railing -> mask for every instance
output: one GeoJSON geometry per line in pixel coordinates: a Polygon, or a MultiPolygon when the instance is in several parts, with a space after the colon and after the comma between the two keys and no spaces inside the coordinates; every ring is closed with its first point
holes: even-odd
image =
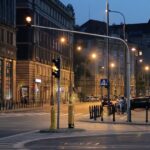
{"type": "MultiPolygon", "coordinates": [[[[104,117],[104,108],[106,113],[106,109],[107,111],[107,115],[111,117],[113,122],[117,121],[116,120],[116,114],[122,114],[127,111],[122,109],[122,110],[123,111],[118,113],[118,107],[117,105],[113,105],[113,104],[109,106],[95,105],[93,105],[89,106],[89,118],[92,119],[97,120],[98,117],[100,117],[100,120],[103,122],[105,118],[104,117]]],[[[138,108],[142,108],[145,109],[145,121],[147,124],[148,120],[148,113],[150,106],[150,99],[149,101],[143,102],[141,106],[140,105],[135,103],[131,103],[131,107],[129,115],[130,115],[130,119],[129,122],[132,122],[132,111],[134,107],[134,109],[138,108]]]]}
{"type": "Polygon", "coordinates": [[[5,102],[0,102],[0,112],[9,110],[13,110],[22,109],[29,108],[42,107],[43,106],[43,102],[38,101],[40,102],[26,102],[28,103],[16,102],[7,101],[5,102]]]}

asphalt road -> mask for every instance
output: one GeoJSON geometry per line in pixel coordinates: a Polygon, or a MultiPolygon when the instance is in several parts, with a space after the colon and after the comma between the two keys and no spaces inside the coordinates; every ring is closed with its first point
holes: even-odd
{"type": "Polygon", "coordinates": [[[122,149],[131,150],[137,149],[135,150],[146,150],[150,149],[150,144],[149,140],[150,138],[150,134],[140,133],[141,132],[137,132],[133,134],[113,135],[94,136],[82,137],[78,137],[64,138],[52,139],[42,140],[34,142],[29,143],[25,145],[25,149],[26,148],[33,150],[42,150],[40,149],[49,150],[58,150],[62,149],[69,150],[75,150],[94,149],[100,149],[98,150],[105,149],[109,149],[107,150],[113,149],[118,150],[122,149]]]}
{"type": "MultiPolygon", "coordinates": [[[[102,123],[94,121],[89,120],[88,108],[90,104],[88,103],[77,104],[75,110],[75,129],[83,129],[87,132],[81,133],[86,135],[87,133],[89,137],[79,137],[82,134],[78,132],[76,137],[71,137],[69,138],[63,137],[60,139],[60,135],[65,136],[72,136],[74,133],[69,134],[65,132],[64,133],[48,134],[47,133],[43,134],[37,133],[37,130],[49,129],[50,125],[50,110],[49,106],[41,110],[36,110],[23,112],[11,113],[0,113],[0,149],[5,149],[6,147],[10,147],[16,143],[20,143],[24,142],[28,140],[33,141],[36,137],[37,139],[41,138],[41,141],[37,143],[31,143],[26,145],[27,147],[31,147],[34,149],[39,149],[38,144],[40,144],[42,149],[46,150],[47,149],[93,149],[91,148],[100,149],[105,149],[103,148],[109,149],[114,147],[114,149],[129,149],[128,144],[134,149],[136,146],[136,142],[138,143],[136,149],[141,149],[141,145],[143,145],[143,149],[149,147],[147,139],[149,139],[149,134],[143,134],[146,133],[150,133],[150,128],[148,125],[144,126],[129,125],[123,124],[112,124],[102,123]],[[111,135],[111,133],[121,133],[125,134],[133,132],[137,134],[131,135],[130,134],[124,135],[111,135]],[[49,138],[51,135],[51,139],[44,141],[43,138],[49,138]],[[110,134],[108,137],[101,134],[106,134],[110,134]],[[52,139],[53,135],[58,138],[52,139]],[[91,135],[99,134],[96,136],[91,136],[91,135]],[[141,133],[138,132],[141,131],[141,133]]],[[[68,129],[68,117],[67,106],[61,105],[60,122],[60,128],[68,129]]],[[[126,118],[126,116],[120,115],[121,118],[126,118]]],[[[137,112],[140,113],[142,112],[137,112]]],[[[142,117],[144,116],[139,116],[142,117]]]]}
{"type": "MultiPolygon", "coordinates": [[[[50,126],[50,109],[49,105],[42,110],[41,109],[37,110],[29,110],[29,111],[5,113],[0,113],[0,138],[14,135],[18,134],[35,130],[48,129],[50,126]]],[[[83,103],[81,104],[77,104],[76,107],[75,111],[76,117],[75,119],[82,118],[84,114],[85,115],[88,117],[88,108],[90,104],[99,104],[97,103],[83,103]]],[[[67,128],[68,126],[68,122],[67,117],[68,117],[67,113],[68,109],[67,105],[61,105],[60,112],[60,127],[63,128],[67,128]]]]}
{"type": "Polygon", "coordinates": [[[12,113],[0,115],[0,138],[14,135],[18,134],[35,130],[39,130],[44,128],[48,128],[48,127],[50,123],[49,118],[50,118],[48,113],[42,112],[21,112],[17,113],[12,113]]]}

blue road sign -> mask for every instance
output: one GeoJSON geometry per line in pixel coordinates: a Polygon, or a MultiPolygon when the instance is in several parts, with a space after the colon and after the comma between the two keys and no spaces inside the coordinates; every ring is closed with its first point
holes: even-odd
{"type": "Polygon", "coordinates": [[[101,79],[100,82],[100,86],[108,86],[109,84],[109,83],[108,79],[101,79]]]}

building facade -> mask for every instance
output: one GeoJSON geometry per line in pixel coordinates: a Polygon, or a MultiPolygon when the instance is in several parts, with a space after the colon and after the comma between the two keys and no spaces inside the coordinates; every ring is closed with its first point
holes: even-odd
{"type": "MultiPolygon", "coordinates": [[[[90,36],[82,36],[82,38],[80,34],[80,36],[75,36],[76,45],[81,45],[84,49],[79,53],[76,48],[76,46],[74,50],[76,56],[80,58],[81,52],[83,56],[82,61],[77,60],[74,64],[77,68],[73,68],[76,70],[78,67],[78,71],[82,70],[78,66],[82,65],[83,61],[83,58],[89,60],[86,62],[85,60],[85,66],[83,66],[84,72],[82,73],[78,72],[77,74],[75,71],[75,78],[79,78],[75,80],[76,87],[80,89],[82,89],[78,91],[83,93],[80,95],[89,96],[96,96],[100,97],[106,95],[107,95],[107,89],[103,86],[102,88],[100,85],[100,80],[103,79],[107,79],[108,75],[107,74],[107,55],[108,57],[107,49],[107,39],[105,38],[101,38],[90,36]],[[96,53],[97,57],[95,60],[91,60],[91,53],[96,53]],[[77,64],[78,61],[81,64],[77,64]]],[[[110,39],[112,40],[109,40],[109,72],[110,90],[110,94],[112,99],[114,96],[124,95],[124,90],[125,84],[124,86],[125,68],[125,49],[124,44],[119,41],[114,40],[110,39]]],[[[95,20],[89,20],[84,24],[77,28],[80,31],[104,35],[106,35],[106,23],[104,22],[99,21],[95,20]]],[[[131,56],[131,90],[132,95],[134,94],[134,90],[135,86],[134,87],[133,66],[133,60],[131,56]]]]}
{"type": "Polygon", "coordinates": [[[16,40],[15,17],[16,1],[14,0],[1,0],[0,3],[0,103],[11,101],[11,102],[16,100],[16,58],[16,40]]]}
{"type": "Polygon", "coordinates": [[[57,89],[56,80],[52,76],[52,59],[59,57],[61,57],[61,92],[62,100],[68,100],[69,86],[70,81],[73,85],[73,72],[71,67],[72,55],[72,49],[73,35],[69,33],[54,31],[56,30],[49,30],[43,29],[36,27],[26,27],[25,17],[29,15],[32,19],[32,24],[36,25],[66,29],[72,30],[74,26],[74,14],[73,7],[70,5],[65,6],[58,0],[28,0],[24,1],[16,0],[17,8],[16,10],[17,40],[17,98],[18,101],[25,97],[30,101],[41,102],[50,102],[52,92],[55,97],[57,93],[57,89]],[[67,40],[67,44],[66,42],[64,46],[59,40],[61,36],[65,36],[67,40]]]}
{"type": "MultiPolygon", "coordinates": [[[[144,66],[149,66],[150,62],[150,20],[146,23],[130,24],[126,24],[126,33],[127,37],[126,37],[128,42],[133,44],[134,48],[136,48],[136,50],[133,55],[132,53],[131,56],[133,57],[134,61],[134,71],[136,90],[136,95],[139,96],[146,95],[150,95],[150,89],[149,78],[146,76],[150,76],[150,72],[146,71],[144,68],[144,66]],[[143,61],[141,64],[139,61],[142,57],[143,61]],[[138,53],[141,52],[142,52],[142,56],[138,53]]],[[[124,36],[123,35],[123,25],[114,25],[112,26],[111,27],[111,34],[120,37],[124,36]]],[[[132,48],[132,46],[129,47],[132,48]]]]}

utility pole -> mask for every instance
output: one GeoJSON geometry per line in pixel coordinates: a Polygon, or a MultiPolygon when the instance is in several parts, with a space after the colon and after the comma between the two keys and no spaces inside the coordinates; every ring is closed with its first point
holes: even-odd
{"type": "MultiPolygon", "coordinates": [[[[107,48],[107,77],[109,85],[107,89],[108,102],[110,102],[110,83],[109,79],[110,81],[110,76],[109,63],[109,38],[107,38],[107,44],[106,42],[107,48]]],[[[106,12],[107,24],[106,33],[107,31],[107,36],[109,36],[109,5],[108,0],[106,2],[106,12]]]]}

